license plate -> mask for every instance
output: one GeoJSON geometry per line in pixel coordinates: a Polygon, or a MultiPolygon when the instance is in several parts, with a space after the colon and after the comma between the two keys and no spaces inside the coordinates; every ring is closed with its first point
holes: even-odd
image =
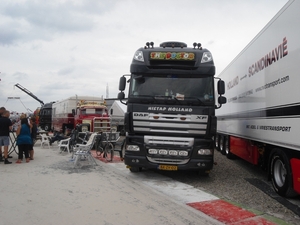
{"type": "Polygon", "coordinates": [[[161,170],[167,170],[171,171],[178,170],[178,167],[173,165],[159,165],[158,169],[161,170]]]}

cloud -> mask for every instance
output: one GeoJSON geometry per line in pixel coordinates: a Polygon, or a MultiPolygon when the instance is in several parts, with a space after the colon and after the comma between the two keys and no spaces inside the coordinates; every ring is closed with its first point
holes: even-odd
{"type": "Polygon", "coordinates": [[[65,75],[70,74],[75,70],[74,67],[67,67],[62,69],[57,72],[58,75],[65,75]]]}
{"type": "Polygon", "coordinates": [[[23,42],[25,40],[51,40],[59,35],[66,33],[88,32],[96,28],[96,24],[95,17],[106,13],[114,7],[115,1],[105,2],[107,1],[25,1],[16,3],[13,1],[6,4],[4,8],[1,10],[3,19],[6,23],[2,22],[0,25],[0,29],[5,32],[1,34],[0,38],[1,44],[11,44],[15,43],[22,38],[23,42]]]}
{"type": "Polygon", "coordinates": [[[13,76],[15,80],[22,81],[23,80],[27,80],[29,77],[26,73],[18,72],[15,73],[11,76],[13,76]]]}
{"type": "Polygon", "coordinates": [[[26,107],[33,109],[39,106],[38,102],[20,90],[13,88],[14,84],[19,83],[45,102],[64,99],[76,95],[85,95],[106,96],[107,87],[109,91],[109,97],[117,97],[119,77],[125,74],[129,74],[130,65],[135,50],[144,46],[147,41],[153,41],[157,47],[162,41],[176,40],[186,42],[190,47],[193,42],[200,42],[204,48],[209,49],[213,54],[218,73],[229,63],[263,27],[288,0],[245,1],[231,0],[226,1],[216,0],[207,1],[197,0],[180,1],[176,0],[155,0],[151,1],[131,0],[112,0],[108,1],[90,0],[55,0],[49,1],[27,0],[1,0],[0,5],[0,93],[0,104],[8,104],[12,108],[17,108],[16,102],[7,102],[6,97],[10,95],[20,96],[22,101],[26,107]]]}

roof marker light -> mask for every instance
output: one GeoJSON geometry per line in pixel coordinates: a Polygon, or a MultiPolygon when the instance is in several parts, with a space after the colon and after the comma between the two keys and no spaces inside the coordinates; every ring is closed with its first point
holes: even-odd
{"type": "Polygon", "coordinates": [[[198,49],[202,50],[201,43],[199,43],[197,44],[198,48],[198,49]]]}
{"type": "Polygon", "coordinates": [[[154,46],[154,42],[146,42],[146,46],[144,47],[145,49],[150,48],[150,45],[152,49],[154,46]]]}

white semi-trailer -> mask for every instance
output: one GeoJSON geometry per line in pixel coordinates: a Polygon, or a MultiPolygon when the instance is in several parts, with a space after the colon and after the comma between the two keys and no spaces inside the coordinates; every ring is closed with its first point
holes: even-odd
{"type": "Polygon", "coordinates": [[[227,104],[223,105],[216,113],[218,119],[216,141],[216,147],[229,158],[236,156],[267,169],[275,191],[280,195],[289,197],[300,194],[300,31],[299,27],[300,21],[300,0],[290,0],[229,65],[218,76],[225,81],[226,89],[227,104]]]}

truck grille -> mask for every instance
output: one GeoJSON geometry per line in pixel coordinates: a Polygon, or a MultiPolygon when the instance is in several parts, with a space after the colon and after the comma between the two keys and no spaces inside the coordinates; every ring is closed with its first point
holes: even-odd
{"type": "Polygon", "coordinates": [[[201,135],[205,135],[207,129],[208,115],[174,114],[148,113],[142,112],[134,112],[133,115],[133,121],[134,131],[138,132],[163,133],[191,134],[201,135]]]}
{"type": "Polygon", "coordinates": [[[144,142],[146,146],[147,154],[147,159],[151,162],[155,163],[178,164],[185,164],[189,161],[193,145],[194,145],[194,138],[175,137],[159,136],[152,136],[144,135],[144,142]]]}
{"type": "Polygon", "coordinates": [[[145,135],[144,138],[144,142],[146,145],[155,146],[159,145],[162,146],[173,146],[188,147],[192,147],[194,144],[194,138],[188,138],[176,137],[158,136],[153,136],[145,135]]]}
{"type": "Polygon", "coordinates": [[[93,128],[94,128],[93,132],[106,132],[110,130],[110,118],[106,117],[97,117],[93,119],[93,124],[94,124],[93,128]]]}

